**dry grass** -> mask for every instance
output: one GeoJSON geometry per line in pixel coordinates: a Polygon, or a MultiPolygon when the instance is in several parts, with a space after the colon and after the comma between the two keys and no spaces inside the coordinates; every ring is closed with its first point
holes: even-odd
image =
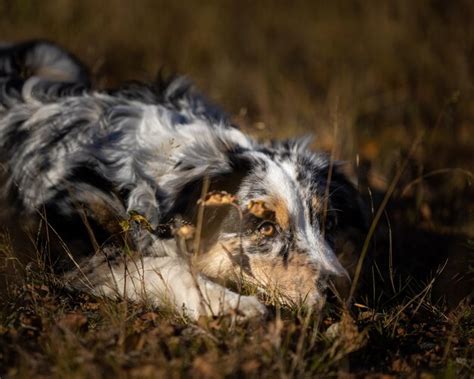
{"type": "Polygon", "coordinates": [[[165,309],[155,310],[146,306],[93,298],[78,293],[67,293],[45,283],[44,278],[30,278],[23,287],[16,287],[4,304],[1,315],[0,344],[0,358],[2,373],[10,377],[71,377],[75,378],[116,377],[177,377],[184,376],[217,377],[246,375],[250,377],[293,377],[336,376],[350,373],[367,374],[390,373],[396,375],[401,374],[438,372],[449,377],[467,376],[472,366],[472,308],[463,303],[450,313],[445,313],[429,302],[429,289],[402,301],[399,305],[374,309],[358,304],[350,314],[330,305],[321,316],[294,309],[277,309],[265,323],[255,320],[235,325],[230,318],[202,319],[196,324],[186,322],[165,309]]]}
{"type": "MultiPolygon", "coordinates": [[[[205,320],[193,325],[165,310],[66,293],[52,277],[30,271],[23,282],[13,270],[15,258],[7,239],[2,242],[3,269],[10,285],[3,297],[0,312],[0,376],[21,377],[242,377],[296,377],[368,375],[435,375],[452,378],[471,376],[473,371],[474,314],[468,297],[472,295],[474,268],[474,192],[472,188],[474,95],[474,6],[468,1],[449,2],[401,0],[395,3],[375,2],[228,2],[172,2],[144,0],[138,3],[121,1],[59,0],[37,2],[6,0],[0,3],[0,33],[5,41],[42,36],[62,43],[87,61],[99,86],[113,85],[126,79],[151,79],[160,67],[190,75],[204,92],[223,106],[247,131],[263,138],[315,134],[315,147],[332,151],[336,158],[347,160],[367,201],[372,204],[376,222],[350,310],[344,310],[334,297],[321,316],[296,309],[275,309],[268,321],[235,325],[228,319],[205,320]],[[420,142],[410,154],[410,148],[419,137],[420,142]]],[[[344,261],[354,269],[360,247],[341,246],[344,261]]]]}

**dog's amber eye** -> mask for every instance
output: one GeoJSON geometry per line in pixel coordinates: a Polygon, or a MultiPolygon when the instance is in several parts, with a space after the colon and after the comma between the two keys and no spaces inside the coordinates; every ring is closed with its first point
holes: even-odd
{"type": "Polygon", "coordinates": [[[258,230],[260,234],[266,237],[270,237],[274,236],[276,232],[276,228],[274,224],[270,222],[264,222],[259,226],[258,230]]]}

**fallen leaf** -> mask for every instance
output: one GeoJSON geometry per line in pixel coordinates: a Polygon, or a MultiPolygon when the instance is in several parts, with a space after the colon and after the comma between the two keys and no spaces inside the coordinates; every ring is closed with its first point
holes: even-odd
{"type": "Polygon", "coordinates": [[[189,240],[194,238],[195,232],[195,227],[192,225],[186,224],[188,225],[183,225],[176,230],[176,235],[185,240],[189,240]]]}
{"type": "Polygon", "coordinates": [[[87,318],[84,314],[80,313],[69,313],[61,317],[61,318],[58,322],[59,326],[66,329],[77,330],[83,326],[87,323],[87,318]]]}
{"type": "Polygon", "coordinates": [[[197,204],[201,204],[205,206],[218,206],[234,204],[236,203],[236,197],[232,195],[225,191],[214,191],[207,193],[204,199],[200,199],[197,204]]]}
{"type": "Polygon", "coordinates": [[[249,212],[257,217],[262,218],[267,218],[272,212],[267,206],[265,202],[261,200],[251,200],[248,204],[247,208],[248,208],[249,212]]]}

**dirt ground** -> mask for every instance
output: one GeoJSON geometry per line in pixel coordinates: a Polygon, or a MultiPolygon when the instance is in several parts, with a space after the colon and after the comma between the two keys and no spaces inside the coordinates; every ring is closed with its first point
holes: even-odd
{"type": "MultiPolygon", "coordinates": [[[[471,302],[474,285],[474,86],[474,3],[466,0],[454,2],[401,0],[397,2],[341,1],[205,1],[201,2],[56,0],[49,1],[1,0],[0,5],[0,37],[5,42],[44,37],[64,45],[91,67],[95,87],[108,88],[126,80],[153,80],[158,72],[185,74],[247,132],[263,139],[314,135],[314,148],[331,152],[345,164],[372,212],[373,232],[352,306],[345,310],[333,296],[323,314],[316,315],[296,309],[273,309],[268,320],[235,325],[229,319],[203,320],[194,324],[147,306],[103,300],[65,292],[52,277],[32,272],[19,282],[14,280],[0,303],[0,377],[24,378],[51,377],[83,378],[116,377],[312,377],[396,377],[447,378],[474,377],[474,314],[471,302]]],[[[10,247],[6,231],[1,244],[2,267],[9,267],[10,247]]],[[[353,273],[366,235],[362,237],[356,253],[345,261],[353,273]]]]}

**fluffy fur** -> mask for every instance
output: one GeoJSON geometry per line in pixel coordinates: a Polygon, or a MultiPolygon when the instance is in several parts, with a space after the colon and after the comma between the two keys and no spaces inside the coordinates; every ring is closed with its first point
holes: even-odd
{"type": "Polygon", "coordinates": [[[228,288],[248,283],[280,301],[322,307],[327,276],[346,274],[331,248],[336,231],[361,222],[357,193],[337,167],[333,171],[326,154],[310,152],[307,139],[262,144],[244,134],[230,122],[226,115],[196,92],[186,79],[180,77],[150,85],[134,83],[112,91],[91,91],[86,68],[73,56],[52,43],[34,41],[0,48],[0,152],[4,168],[3,193],[6,218],[36,237],[35,248],[47,241],[44,253],[53,270],[66,278],[69,286],[104,296],[125,296],[133,300],[146,299],[157,305],[169,302],[192,317],[230,312],[236,308],[245,316],[264,314],[266,309],[255,296],[242,296],[228,288]],[[203,188],[209,191],[225,191],[235,196],[219,194],[220,204],[213,204],[212,194],[202,199],[203,188]],[[193,237],[183,231],[193,231],[191,225],[198,225],[198,235],[193,237]]]}

